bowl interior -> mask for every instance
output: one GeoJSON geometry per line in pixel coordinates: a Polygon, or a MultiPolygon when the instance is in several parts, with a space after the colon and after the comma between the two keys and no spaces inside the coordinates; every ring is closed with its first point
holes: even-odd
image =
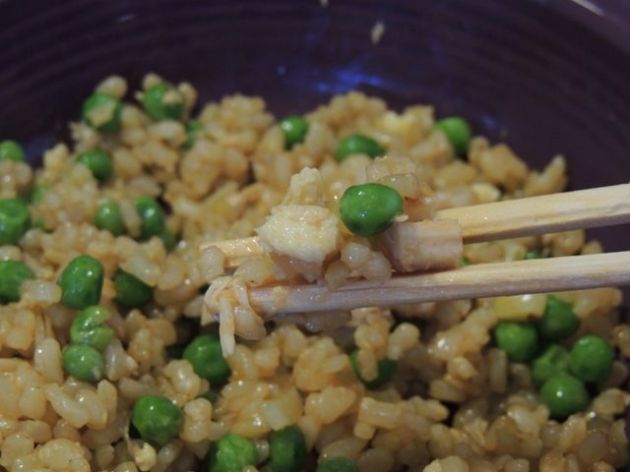
{"type": "MultiPolygon", "coordinates": [[[[457,114],[469,117],[478,133],[506,141],[534,167],[540,168],[557,153],[567,156],[574,188],[622,183],[630,173],[630,134],[626,129],[630,119],[630,65],[628,45],[615,36],[624,12],[618,6],[601,15],[566,0],[548,2],[488,0],[419,1],[325,0],[215,0],[207,3],[191,0],[87,1],[8,0],[0,3],[0,16],[5,23],[0,35],[0,135],[25,141],[29,157],[36,162],[42,150],[67,132],[67,121],[75,119],[82,100],[101,78],[113,72],[128,76],[136,86],[143,73],[153,70],[172,80],[188,79],[199,89],[202,102],[237,92],[262,95],[276,114],[299,113],[329,99],[332,95],[355,89],[383,97],[396,108],[415,103],[435,103],[438,115],[457,114]],[[371,30],[381,21],[385,31],[378,45],[371,42],[371,30]]],[[[594,232],[612,248],[620,248],[626,228],[594,232]]]]}

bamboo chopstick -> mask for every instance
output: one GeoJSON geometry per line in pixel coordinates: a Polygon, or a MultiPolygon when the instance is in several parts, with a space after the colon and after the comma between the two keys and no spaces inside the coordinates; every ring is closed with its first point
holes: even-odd
{"type": "Polygon", "coordinates": [[[611,253],[473,265],[459,269],[419,275],[397,276],[385,282],[355,281],[333,290],[322,284],[313,284],[285,287],[252,288],[249,292],[250,303],[257,312],[263,315],[301,313],[350,309],[371,306],[386,306],[416,303],[528,293],[538,293],[622,285],[630,285],[630,251],[611,253]]]}
{"type": "Polygon", "coordinates": [[[462,228],[464,243],[471,243],[523,236],[537,235],[582,228],[589,228],[616,225],[630,222],[630,183],[612,186],[497,202],[480,205],[446,209],[439,212],[436,219],[456,219],[462,228]]]}
{"type": "MultiPolygon", "coordinates": [[[[630,223],[630,183],[612,186],[541,196],[462,207],[445,209],[437,212],[435,219],[456,219],[462,228],[464,243],[481,242],[513,237],[535,235],[581,228],[589,228],[630,223]]],[[[257,238],[253,237],[226,241],[201,243],[201,251],[215,246],[225,252],[227,267],[236,267],[244,257],[260,254],[263,250],[257,238]]]]}

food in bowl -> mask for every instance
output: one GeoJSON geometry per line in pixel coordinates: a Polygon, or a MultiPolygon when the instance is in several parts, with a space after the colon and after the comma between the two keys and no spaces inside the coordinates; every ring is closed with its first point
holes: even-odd
{"type": "MultiPolygon", "coordinates": [[[[276,120],[260,98],[235,95],[196,108],[196,91],[189,83],[174,84],[149,73],[134,100],[127,100],[127,81],[115,75],[102,81],[71,125],[72,144],[59,143],[44,154],[41,168],[30,168],[18,143],[4,140],[0,145],[0,375],[0,463],[5,470],[98,471],[384,470],[455,471],[482,470],[612,470],[629,463],[624,414],[630,399],[624,388],[630,354],[630,326],[620,320],[621,292],[615,288],[354,310],[263,319],[248,306],[247,288],[276,282],[319,281],[336,288],[355,276],[379,281],[390,277],[398,261],[376,241],[399,223],[427,220],[437,209],[561,191],[567,182],[565,159],[556,156],[543,171],[533,171],[507,146],[473,136],[467,121],[456,117],[436,120],[432,106],[414,105],[395,113],[381,100],[355,92],[338,96],[305,115],[276,120]],[[258,233],[266,245],[266,253],[246,259],[232,272],[220,250],[201,251],[200,244],[249,236],[258,233]],[[294,226],[305,219],[313,227],[294,226]]],[[[470,245],[450,254],[449,263],[467,264],[602,252],[599,242],[587,240],[583,230],[470,245]]]]}

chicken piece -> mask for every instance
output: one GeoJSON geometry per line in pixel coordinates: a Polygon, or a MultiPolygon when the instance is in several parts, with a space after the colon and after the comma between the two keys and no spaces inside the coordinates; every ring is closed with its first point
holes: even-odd
{"type": "Polygon", "coordinates": [[[328,208],[311,205],[299,205],[291,204],[275,207],[265,223],[257,230],[262,243],[270,247],[273,253],[313,264],[321,265],[327,257],[336,250],[339,236],[338,219],[328,208]]]}
{"type": "Polygon", "coordinates": [[[400,272],[406,272],[449,269],[457,266],[463,254],[463,244],[461,228],[455,220],[427,220],[418,222],[404,222],[396,223],[379,237],[379,243],[395,269],[400,272]]]}

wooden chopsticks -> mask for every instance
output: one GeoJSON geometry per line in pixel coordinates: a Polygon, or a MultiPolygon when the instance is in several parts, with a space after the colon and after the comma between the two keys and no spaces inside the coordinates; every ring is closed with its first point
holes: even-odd
{"type": "MultiPolygon", "coordinates": [[[[250,303],[261,314],[309,312],[349,309],[368,306],[383,306],[493,296],[570,290],[630,284],[630,251],[612,253],[474,265],[454,270],[419,275],[397,275],[388,281],[376,282],[360,280],[350,282],[343,287],[332,290],[323,284],[254,288],[249,291],[250,303]]],[[[613,186],[443,210],[436,215],[436,219],[456,219],[461,224],[464,243],[477,242],[571,230],[630,223],[630,184],[613,186]]],[[[205,244],[201,248],[218,247],[227,255],[228,266],[236,266],[243,257],[260,253],[262,249],[256,237],[205,244]]]]}

